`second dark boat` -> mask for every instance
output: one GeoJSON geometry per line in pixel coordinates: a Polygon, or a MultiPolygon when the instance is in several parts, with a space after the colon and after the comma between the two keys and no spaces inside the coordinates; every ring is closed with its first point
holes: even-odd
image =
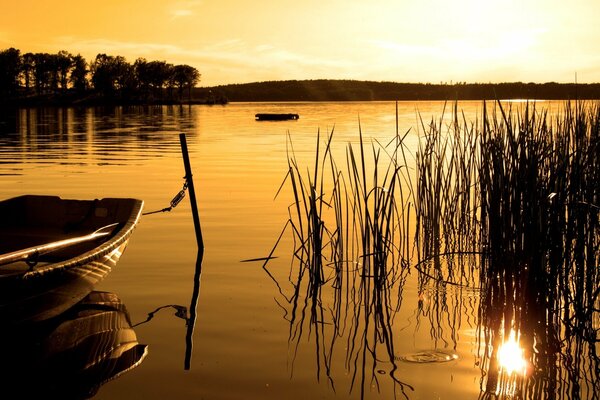
{"type": "Polygon", "coordinates": [[[258,121],[278,121],[291,120],[295,120],[299,119],[299,115],[294,113],[257,113],[254,118],[258,121]]]}

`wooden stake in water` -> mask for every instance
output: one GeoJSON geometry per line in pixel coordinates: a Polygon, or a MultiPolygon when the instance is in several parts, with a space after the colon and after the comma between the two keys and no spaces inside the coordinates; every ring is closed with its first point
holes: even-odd
{"type": "Polygon", "coordinates": [[[188,187],[195,230],[198,248],[194,280],[194,288],[190,308],[190,315],[187,321],[186,342],[186,350],[184,364],[184,369],[188,371],[191,367],[191,363],[193,346],[193,334],[197,315],[196,312],[200,289],[200,280],[201,276],[204,247],[199,217],[191,168],[187,146],[186,137],[184,133],[180,133],[180,141],[186,176],[185,177],[188,187]]]}
{"type": "Polygon", "coordinates": [[[191,167],[189,157],[185,133],[182,133],[179,135],[186,176],[185,177],[188,187],[195,230],[198,247],[200,249],[204,248],[202,235],[199,216],[196,200],[193,180],[191,167]]]}

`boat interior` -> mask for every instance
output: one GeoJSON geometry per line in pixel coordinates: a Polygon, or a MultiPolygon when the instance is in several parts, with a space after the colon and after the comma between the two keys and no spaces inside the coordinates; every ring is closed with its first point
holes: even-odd
{"type": "MultiPolygon", "coordinates": [[[[131,216],[133,209],[140,200],[110,198],[98,200],[68,200],[55,196],[47,196],[25,195],[0,202],[0,258],[4,255],[55,243],[73,239],[73,243],[67,243],[38,256],[35,262],[55,262],[72,258],[96,247],[101,243],[106,241],[118,233],[131,216]],[[102,234],[90,235],[99,230],[102,234]]],[[[0,263],[0,271],[9,269],[7,263],[0,263]]],[[[17,264],[26,264],[22,262],[17,264]]]]}

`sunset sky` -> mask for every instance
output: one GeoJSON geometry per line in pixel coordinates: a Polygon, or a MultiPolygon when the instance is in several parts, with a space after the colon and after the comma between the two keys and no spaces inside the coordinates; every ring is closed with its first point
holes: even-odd
{"type": "Polygon", "coordinates": [[[64,0],[58,1],[0,0],[0,49],[15,47],[24,52],[55,52],[63,50],[82,55],[90,62],[99,53],[124,56],[130,63],[139,57],[195,66],[202,75],[201,86],[271,80],[302,79],[351,79],[406,82],[492,82],[513,81],[536,82],[574,82],[576,73],[578,82],[600,82],[600,0],[594,0],[313,0],[110,0],[96,1],[64,0]]]}

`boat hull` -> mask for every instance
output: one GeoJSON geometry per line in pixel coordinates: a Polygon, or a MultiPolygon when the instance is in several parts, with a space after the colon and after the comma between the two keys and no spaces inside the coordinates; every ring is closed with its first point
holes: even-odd
{"type": "MultiPolygon", "coordinates": [[[[72,213],[73,208],[90,208],[83,214],[87,219],[89,214],[98,214],[85,229],[88,230],[114,223],[118,224],[109,237],[89,243],[80,244],[52,253],[47,260],[40,256],[40,263],[31,263],[30,268],[23,262],[0,266],[3,270],[0,276],[0,320],[6,323],[16,324],[37,322],[57,316],[77,303],[92,291],[97,284],[104,279],[117,264],[127,245],[140,216],[143,202],[135,199],[103,199],[94,201],[69,203],[65,213],[72,213]]],[[[24,202],[34,204],[38,209],[47,197],[49,203],[59,204],[62,200],[55,197],[43,196],[29,196],[24,202]]],[[[1,226],[0,230],[9,243],[12,237],[11,232],[20,232],[24,230],[17,224],[1,226]]],[[[64,231],[55,227],[57,221],[49,221],[44,227],[35,229],[30,227],[30,231],[39,232],[48,232],[47,226],[52,225],[54,233],[64,231]]],[[[28,244],[34,243],[34,239],[28,238],[24,234],[20,234],[28,244]]],[[[0,211],[4,205],[0,202],[0,211]]],[[[18,220],[28,219],[24,217],[18,220]]]]}
{"type": "Polygon", "coordinates": [[[64,271],[49,272],[42,276],[31,277],[27,279],[14,280],[9,287],[3,288],[0,297],[0,319],[4,321],[11,321],[15,323],[21,323],[41,321],[57,316],[73,306],[90,293],[98,283],[102,281],[116,265],[128,242],[128,240],[106,254],[83,264],[62,270],[64,271]]]}

